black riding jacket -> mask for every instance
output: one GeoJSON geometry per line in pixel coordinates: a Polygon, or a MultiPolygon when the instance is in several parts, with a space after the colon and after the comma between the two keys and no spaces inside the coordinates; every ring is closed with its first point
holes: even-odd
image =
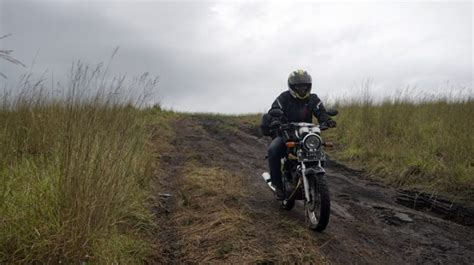
{"type": "Polygon", "coordinates": [[[310,94],[309,98],[303,99],[298,99],[293,97],[289,91],[284,91],[286,92],[281,93],[273,103],[270,109],[281,109],[284,113],[289,122],[303,122],[312,123],[312,115],[316,116],[317,119],[320,124],[332,118],[326,113],[326,110],[322,102],[316,94],[310,94]]]}

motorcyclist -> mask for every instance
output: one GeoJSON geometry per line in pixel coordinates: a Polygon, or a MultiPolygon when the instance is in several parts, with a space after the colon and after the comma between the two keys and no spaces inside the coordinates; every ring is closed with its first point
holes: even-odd
{"type": "MultiPolygon", "coordinates": [[[[329,127],[336,127],[336,122],[329,117],[322,102],[316,94],[311,93],[312,83],[312,78],[305,70],[299,69],[291,73],[288,78],[288,90],[280,94],[273,103],[270,110],[275,109],[281,109],[289,122],[304,122],[311,123],[314,114],[320,124],[324,123],[329,127]]],[[[278,199],[283,199],[284,196],[282,188],[281,171],[281,160],[286,154],[286,145],[281,137],[276,136],[268,147],[268,157],[271,180],[272,185],[275,187],[275,194],[278,199]]],[[[280,119],[272,118],[269,128],[277,128],[280,124],[280,119]]]]}

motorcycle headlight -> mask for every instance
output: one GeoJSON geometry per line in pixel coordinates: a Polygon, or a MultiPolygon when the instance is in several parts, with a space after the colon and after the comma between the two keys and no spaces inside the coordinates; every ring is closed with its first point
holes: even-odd
{"type": "Polygon", "coordinates": [[[303,143],[306,149],[311,150],[315,150],[320,148],[322,142],[320,137],[318,135],[314,134],[309,134],[303,139],[303,143]]]}

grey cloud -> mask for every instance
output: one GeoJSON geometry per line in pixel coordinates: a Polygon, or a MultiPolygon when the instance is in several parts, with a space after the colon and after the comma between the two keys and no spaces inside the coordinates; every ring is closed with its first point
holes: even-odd
{"type": "MultiPolygon", "coordinates": [[[[428,89],[441,86],[448,80],[453,84],[467,85],[472,90],[472,12],[470,3],[456,4],[330,4],[273,5],[267,2],[245,3],[199,2],[33,2],[0,0],[1,33],[14,33],[12,37],[0,42],[2,46],[14,49],[16,57],[24,62],[31,61],[39,49],[39,54],[35,68],[39,71],[48,68],[57,76],[64,75],[74,59],[94,63],[105,60],[117,45],[121,47],[113,63],[112,71],[132,75],[149,72],[160,76],[159,95],[166,107],[191,111],[248,112],[265,110],[276,96],[286,88],[286,77],[291,70],[300,67],[308,69],[315,78],[315,91],[327,99],[352,94],[354,86],[367,78],[374,78],[376,92],[382,96],[409,85],[428,89]]],[[[0,62],[0,70],[7,72],[13,81],[21,69],[0,62]]]]}

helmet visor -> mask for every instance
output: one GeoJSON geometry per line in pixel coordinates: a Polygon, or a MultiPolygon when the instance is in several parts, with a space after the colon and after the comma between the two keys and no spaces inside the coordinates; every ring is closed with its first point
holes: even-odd
{"type": "Polygon", "coordinates": [[[297,84],[299,85],[294,85],[294,90],[300,97],[304,97],[310,92],[310,88],[312,88],[307,84],[297,84]]]}

